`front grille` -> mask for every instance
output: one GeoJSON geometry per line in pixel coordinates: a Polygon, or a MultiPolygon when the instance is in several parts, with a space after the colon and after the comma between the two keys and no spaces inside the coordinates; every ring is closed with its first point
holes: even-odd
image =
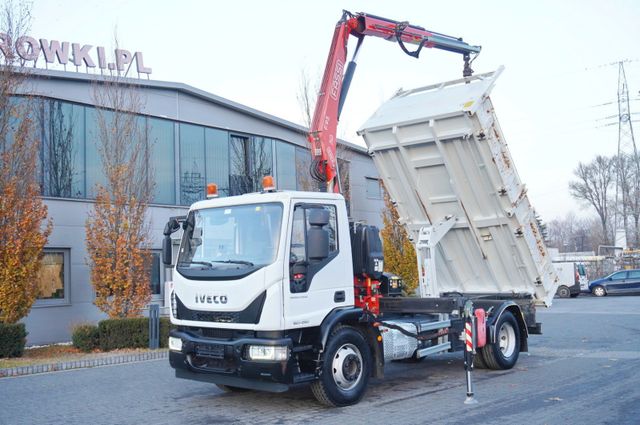
{"type": "Polygon", "coordinates": [[[215,359],[208,357],[195,355],[189,357],[189,362],[192,367],[205,371],[221,373],[235,373],[237,369],[236,365],[233,361],[222,359],[215,359]]]}
{"type": "Polygon", "coordinates": [[[225,346],[220,344],[198,344],[195,348],[196,355],[200,357],[204,357],[214,359],[224,359],[225,346]]]}
{"type": "Polygon", "coordinates": [[[195,311],[191,310],[191,318],[185,320],[192,320],[208,322],[231,323],[238,323],[241,315],[237,312],[217,312],[195,311]]]}
{"type": "Polygon", "coordinates": [[[201,332],[202,336],[210,338],[223,339],[233,339],[233,330],[229,329],[202,328],[201,327],[201,332]]]}
{"type": "Polygon", "coordinates": [[[187,308],[177,295],[173,291],[172,296],[172,308],[175,303],[174,317],[180,320],[187,320],[204,322],[223,323],[259,323],[260,317],[266,296],[266,291],[265,291],[255,299],[245,310],[235,312],[194,310],[187,308]]]}

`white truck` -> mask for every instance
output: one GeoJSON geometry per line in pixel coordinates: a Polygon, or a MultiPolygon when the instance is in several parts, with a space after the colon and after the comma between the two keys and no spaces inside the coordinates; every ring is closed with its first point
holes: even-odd
{"type": "MultiPolygon", "coordinates": [[[[185,218],[174,218],[167,223],[162,255],[166,265],[172,262],[170,234],[182,228],[183,233],[170,292],[171,308],[170,363],[178,377],[213,383],[228,391],[248,389],[281,392],[299,385],[311,385],[317,400],[329,406],[343,406],[357,403],[365,393],[370,377],[383,377],[385,361],[414,358],[465,349],[468,399],[474,395],[470,377],[474,364],[493,369],[512,369],[521,351],[527,351],[528,335],[541,333],[541,324],[536,321],[536,307],[550,305],[556,289],[557,280],[524,188],[519,179],[488,95],[500,71],[400,93],[383,105],[360,130],[417,251],[420,283],[418,297],[393,296],[398,278],[382,273],[384,265],[377,228],[349,221],[344,197],[338,193],[279,191],[271,178],[266,178],[263,192],[204,200],[193,204],[185,218]]],[[[367,20],[369,15],[349,15],[344,25],[357,28],[349,19],[367,20]]]]}

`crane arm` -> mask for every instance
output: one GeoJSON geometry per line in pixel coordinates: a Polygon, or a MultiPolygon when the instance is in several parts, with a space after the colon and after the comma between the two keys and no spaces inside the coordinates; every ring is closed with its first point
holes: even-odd
{"type": "Polygon", "coordinates": [[[311,146],[312,162],[310,171],[313,178],[327,184],[327,191],[341,193],[336,153],[337,139],[337,126],[341,110],[345,100],[356,65],[357,56],[363,40],[366,36],[374,36],[398,43],[401,49],[410,56],[417,58],[423,48],[433,48],[463,55],[464,62],[463,77],[471,76],[473,72],[470,67],[471,55],[477,55],[482,48],[467,44],[461,39],[434,32],[403,22],[391,20],[364,13],[353,14],[344,10],[342,17],[336,25],[324,72],[308,137],[311,146]],[[345,69],[349,36],[357,37],[357,42],[352,59],[345,69]],[[408,45],[418,46],[413,51],[409,50],[408,45]]]}

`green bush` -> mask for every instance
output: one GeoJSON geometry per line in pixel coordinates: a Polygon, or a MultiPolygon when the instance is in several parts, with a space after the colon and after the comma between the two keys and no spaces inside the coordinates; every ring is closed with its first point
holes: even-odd
{"type": "MultiPolygon", "coordinates": [[[[124,319],[109,319],[101,321],[98,325],[99,335],[99,343],[101,350],[106,351],[125,348],[147,348],[149,345],[149,318],[126,318],[124,319]]],[[[160,347],[167,347],[169,331],[171,327],[170,322],[168,318],[160,318],[160,347]]]]}
{"type": "Polygon", "coordinates": [[[88,324],[84,324],[75,327],[72,334],[72,342],[74,347],[80,350],[85,352],[89,352],[99,347],[99,332],[98,327],[93,325],[88,324]]]}
{"type": "Polygon", "coordinates": [[[23,323],[10,324],[0,323],[0,358],[7,357],[22,357],[26,343],[26,338],[27,334],[25,326],[23,323]]]}

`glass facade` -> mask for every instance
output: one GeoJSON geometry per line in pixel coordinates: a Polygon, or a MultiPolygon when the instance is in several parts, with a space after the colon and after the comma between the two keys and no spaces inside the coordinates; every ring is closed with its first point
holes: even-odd
{"type": "MultiPolygon", "coordinates": [[[[278,189],[289,190],[310,190],[308,171],[309,156],[308,150],[283,141],[254,135],[231,132],[224,130],[140,115],[137,119],[138,132],[150,148],[149,169],[155,182],[154,203],[158,204],[187,206],[196,201],[204,199],[206,183],[217,182],[220,196],[236,195],[260,190],[262,177],[274,174],[278,189]]],[[[93,199],[96,193],[96,184],[106,184],[102,163],[102,150],[99,119],[107,120],[107,126],[116,125],[117,116],[110,111],[100,115],[94,107],[46,98],[35,98],[30,101],[42,135],[40,175],[43,196],[64,198],[93,199]]],[[[15,98],[17,102],[24,102],[24,98],[15,98]]]]}

